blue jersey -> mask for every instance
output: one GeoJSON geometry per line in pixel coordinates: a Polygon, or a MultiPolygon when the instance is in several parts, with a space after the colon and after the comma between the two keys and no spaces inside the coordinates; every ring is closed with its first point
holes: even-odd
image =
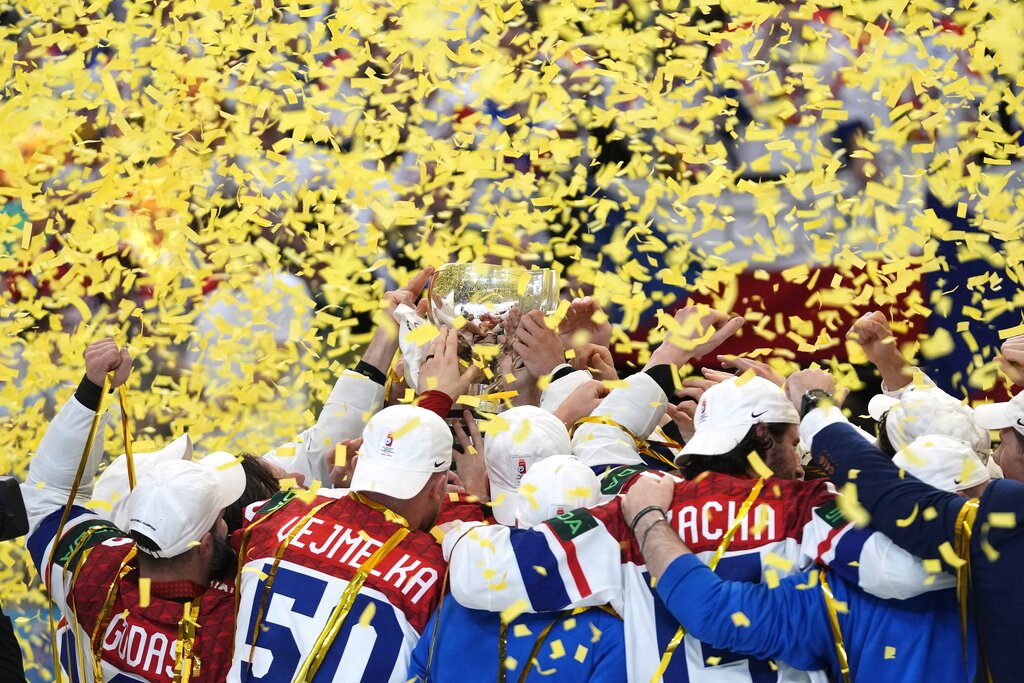
{"type": "MultiPolygon", "coordinates": [[[[764,659],[777,659],[801,670],[830,670],[834,681],[842,680],[825,600],[814,569],[784,579],[776,586],[723,580],[696,557],[688,554],[675,559],[657,583],[658,593],[674,617],[698,639],[713,646],[764,659]]],[[[951,589],[924,594],[907,600],[883,600],[870,595],[837,574],[830,572],[827,579],[837,602],[845,605],[845,611],[836,611],[854,683],[880,683],[886,681],[920,681],[962,683],[975,666],[975,646],[971,637],[965,662],[955,591],[951,589]]]]}
{"type": "MultiPolygon", "coordinates": [[[[946,544],[953,545],[956,537],[957,517],[967,499],[932,487],[903,472],[879,451],[859,437],[850,425],[830,423],[814,436],[812,445],[814,458],[839,486],[852,481],[856,486],[859,501],[871,515],[872,525],[885,533],[897,544],[920,557],[944,560],[939,548],[946,544]],[[935,514],[918,514],[931,508],[935,514]]],[[[1021,586],[1020,575],[1024,552],[1024,484],[1006,479],[995,479],[988,485],[981,497],[970,548],[972,575],[971,603],[981,645],[993,678],[998,683],[1008,683],[1020,681],[1019,635],[1024,629],[1024,590],[1021,586]]]]}
{"type": "MultiPolygon", "coordinates": [[[[532,669],[526,681],[557,681],[561,683],[620,683],[626,679],[624,633],[622,620],[594,606],[578,614],[564,613],[522,614],[508,624],[506,639],[506,682],[519,681],[525,666],[532,669]],[[542,633],[550,625],[550,629],[537,652],[535,664],[529,664],[531,654],[542,633]]],[[[449,597],[427,625],[413,653],[407,680],[439,682],[464,680],[470,671],[474,681],[496,681],[498,676],[501,614],[463,607],[449,597]]]]}

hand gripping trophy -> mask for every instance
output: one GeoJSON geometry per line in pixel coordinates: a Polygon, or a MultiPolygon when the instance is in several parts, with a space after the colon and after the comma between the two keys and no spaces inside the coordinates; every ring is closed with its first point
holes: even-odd
{"type": "MultiPolygon", "coordinates": [[[[476,361],[484,368],[485,381],[470,388],[474,395],[489,395],[501,392],[505,381],[501,369],[506,358],[511,359],[513,369],[521,368],[522,362],[511,348],[521,316],[530,310],[555,311],[559,300],[558,274],[550,269],[528,270],[523,268],[471,263],[453,263],[439,268],[430,282],[428,293],[428,316],[435,325],[447,325],[460,331],[460,355],[465,363],[476,361]]],[[[500,412],[500,401],[482,401],[479,409],[486,412],[500,412]]]]}

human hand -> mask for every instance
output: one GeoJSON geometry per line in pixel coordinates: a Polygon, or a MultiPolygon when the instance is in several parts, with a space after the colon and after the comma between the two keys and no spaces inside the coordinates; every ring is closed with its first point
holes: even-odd
{"type": "Polygon", "coordinates": [[[588,344],[593,344],[606,347],[610,345],[612,332],[612,328],[606,315],[597,301],[591,297],[573,299],[570,306],[558,328],[558,333],[562,341],[564,348],[568,349],[588,344]]]}
{"type": "Polygon", "coordinates": [[[110,384],[110,389],[114,389],[124,384],[130,375],[132,367],[132,358],[127,348],[119,348],[113,339],[108,338],[91,343],[85,350],[84,355],[86,369],[85,373],[90,382],[97,386],[102,387],[108,373],[113,372],[114,374],[110,384]]]}
{"type": "Polygon", "coordinates": [[[469,386],[478,380],[482,375],[480,368],[471,364],[464,372],[460,368],[458,350],[458,331],[442,326],[437,337],[430,342],[428,353],[420,367],[418,382],[419,394],[431,390],[441,391],[454,400],[467,393],[469,386]]]}
{"type": "Polygon", "coordinates": [[[518,326],[512,348],[522,359],[529,373],[536,378],[543,377],[551,373],[554,368],[565,362],[565,355],[558,334],[547,326],[543,311],[535,310],[523,315],[518,326]]]}
{"type": "Polygon", "coordinates": [[[328,451],[325,457],[330,466],[329,474],[332,485],[336,488],[348,488],[358,459],[358,450],[361,446],[363,441],[361,437],[356,439],[340,441],[328,451]]]}
{"type": "Polygon", "coordinates": [[[833,403],[841,406],[848,393],[848,389],[837,390],[834,378],[830,373],[819,368],[808,368],[793,373],[786,381],[784,389],[788,398],[799,412],[803,397],[807,392],[816,389],[824,390],[831,395],[833,403]]]}
{"type": "MultiPolygon", "coordinates": [[[[621,513],[626,524],[632,526],[636,515],[645,508],[651,506],[656,506],[665,511],[669,509],[673,501],[675,489],[675,480],[669,476],[639,475],[621,498],[621,513]]],[[[645,515],[640,526],[644,527],[655,522],[659,518],[656,512],[645,515]]],[[[640,534],[642,528],[638,528],[634,531],[640,534]]]]}
{"type": "Polygon", "coordinates": [[[719,355],[717,357],[724,367],[735,369],[739,376],[750,370],[755,375],[768,380],[781,387],[785,384],[785,378],[774,370],[766,363],[742,356],[729,356],[719,355]]]}
{"type": "Polygon", "coordinates": [[[688,306],[678,310],[668,325],[669,331],[664,342],[652,353],[647,367],[663,364],[681,366],[695,358],[699,358],[712,351],[737,332],[744,323],[744,318],[737,316],[730,316],[702,304],[688,306]]]}
{"type": "Polygon", "coordinates": [[[666,413],[676,426],[680,433],[684,441],[691,439],[695,433],[694,418],[697,404],[693,402],[685,401],[677,405],[670,403],[666,404],[666,413]]]}
{"type": "Polygon", "coordinates": [[[847,339],[856,343],[861,347],[870,362],[876,365],[884,359],[898,351],[895,344],[895,339],[889,321],[881,311],[872,311],[862,316],[855,322],[847,333],[847,339]]]}
{"type": "Polygon", "coordinates": [[[453,459],[466,492],[476,496],[484,501],[488,500],[488,481],[484,456],[484,440],[481,435],[478,424],[470,410],[463,410],[462,420],[454,425],[454,432],[461,449],[453,449],[453,459]]]}
{"type": "Polygon", "coordinates": [[[385,292],[383,299],[388,304],[391,314],[400,305],[404,304],[416,310],[421,316],[426,313],[427,300],[419,301],[419,298],[435,271],[434,267],[426,266],[404,286],[396,290],[385,292]]]}
{"type": "Polygon", "coordinates": [[[575,349],[575,355],[570,362],[576,370],[589,370],[596,380],[613,381],[618,379],[617,373],[611,352],[607,347],[591,343],[575,349]]]}
{"type": "Polygon", "coordinates": [[[609,393],[609,389],[600,381],[593,380],[584,383],[577,387],[557,408],[554,413],[570,431],[581,418],[591,415],[603,399],[609,393]]]}
{"type": "Polygon", "coordinates": [[[1008,339],[1001,345],[1001,353],[996,360],[1000,368],[1015,386],[1024,387],[1024,336],[1016,336],[1008,339]]]}

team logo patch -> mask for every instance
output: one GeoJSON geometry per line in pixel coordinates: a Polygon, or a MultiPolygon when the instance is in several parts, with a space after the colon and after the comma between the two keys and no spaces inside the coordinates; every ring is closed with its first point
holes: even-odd
{"type": "Polygon", "coordinates": [[[586,509],[581,508],[558,515],[546,522],[560,540],[570,542],[582,534],[598,526],[597,520],[586,509]]]}
{"type": "Polygon", "coordinates": [[[838,529],[845,525],[847,522],[834,499],[815,509],[815,513],[833,529],[838,529]]]}
{"type": "Polygon", "coordinates": [[[280,491],[272,496],[258,511],[257,514],[268,514],[276,511],[283,507],[296,496],[295,492],[289,490],[285,491],[280,491]]]}
{"type": "Polygon", "coordinates": [[[632,465],[634,466],[623,466],[610,470],[603,479],[601,485],[601,493],[607,495],[615,495],[621,492],[623,486],[637,474],[650,469],[646,467],[632,465]]]}
{"type": "Polygon", "coordinates": [[[57,547],[55,562],[60,566],[68,568],[76,566],[86,550],[107,540],[114,538],[123,538],[125,534],[106,521],[91,521],[76,527],[64,535],[57,547]]]}
{"type": "Polygon", "coordinates": [[[389,432],[386,437],[379,450],[379,454],[383,456],[392,457],[394,454],[394,450],[393,446],[394,442],[394,437],[393,433],[389,432]]]}

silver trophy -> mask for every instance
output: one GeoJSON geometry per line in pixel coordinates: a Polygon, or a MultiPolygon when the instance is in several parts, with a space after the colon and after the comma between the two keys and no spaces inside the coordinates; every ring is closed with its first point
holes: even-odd
{"type": "MultiPolygon", "coordinates": [[[[460,336],[460,357],[466,362],[479,361],[485,369],[486,378],[483,383],[471,387],[471,393],[478,395],[498,393],[504,388],[504,378],[500,368],[505,358],[511,358],[513,370],[522,367],[522,363],[512,348],[520,317],[527,312],[538,309],[548,313],[555,311],[559,301],[558,274],[551,269],[529,270],[521,268],[469,263],[454,263],[440,267],[431,280],[428,291],[428,315],[434,324],[458,328],[460,336]]],[[[483,402],[479,408],[485,411],[496,412],[501,408],[493,402],[483,402]]]]}

